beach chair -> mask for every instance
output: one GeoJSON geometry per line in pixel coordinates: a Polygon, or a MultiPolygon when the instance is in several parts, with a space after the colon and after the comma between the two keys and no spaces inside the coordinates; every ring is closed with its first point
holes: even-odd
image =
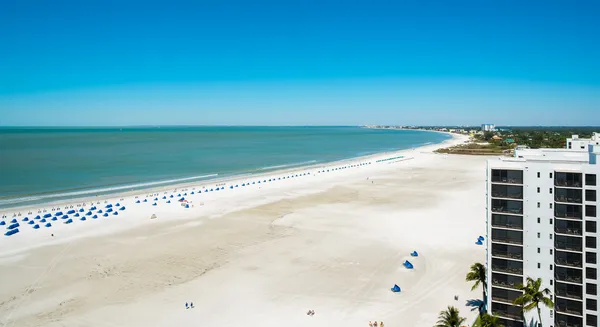
{"type": "Polygon", "coordinates": [[[401,292],[401,289],[400,288],[396,283],[391,289],[392,292],[401,292]]]}

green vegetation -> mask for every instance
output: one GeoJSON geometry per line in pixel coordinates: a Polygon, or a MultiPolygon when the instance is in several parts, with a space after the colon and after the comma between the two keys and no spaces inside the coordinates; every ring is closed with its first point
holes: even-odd
{"type": "Polygon", "coordinates": [[[474,282],[474,283],[471,289],[472,291],[476,289],[481,285],[483,289],[482,308],[480,308],[480,314],[486,312],[485,307],[487,296],[486,289],[487,291],[487,280],[486,269],[484,265],[480,263],[475,263],[470,267],[470,271],[466,274],[466,281],[469,282],[474,282]]]}
{"type": "Polygon", "coordinates": [[[466,320],[466,318],[460,316],[459,310],[453,306],[449,306],[446,310],[440,312],[438,319],[439,319],[435,326],[436,327],[460,327],[466,320]]]}
{"type": "Polygon", "coordinates": [[[486,132],[482,135],[476,135],[475,138],[479,141],[483,141],[500,146],[522,145],[532,148],[566,148],[566,139],[578,134],[580,138],[587,138],[591,137],[593,132],[600,130],[600,128],[594,127],[514,127],[509,129],[504,129],[494,132],[486,132]],[[501,138],[495,140],[494,136],[501,138]]]}
{"type": "Polygon", "coordinates": [[[524,292],[523,294],[514,301],[514,304],[521,305],[523,312],[527,312],[537,308],[539,326],[542,326],[541,313],[540,308],[540,304],[541,304],[549,308],[553,308],[554,304],[550,298],[551,292],[548,288],[541,289],[542,280],[543,279],[539,278],[535,280],[530,277],[527,277],[525,286],[524,284],[519,285],[518,289],[524,292]]]}
{"type": "Polygon", "coordinates": [[[503,326],[500,322],[499,317],[495,315],[490,315],[486,313],[483,314],[477,318],[473,325],[473,327],[503,327],[503,326]]]}
{"type": "Polygon", "coordinates": [[[513,147],[501,144],[490,143],[488,144],[468,143],[446,148],[436,150],[437,153],[455,154],[478,155],[497,155],[508,154],[512,151],[513,147]]]}

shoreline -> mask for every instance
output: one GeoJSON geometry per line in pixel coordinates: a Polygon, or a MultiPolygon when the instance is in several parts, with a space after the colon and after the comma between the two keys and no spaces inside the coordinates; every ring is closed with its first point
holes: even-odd
{"type": "MultiPolygon", "coordinates": [[[[169,183],[169,181],[164,182],[165,185],[145,188],[138,188],[132,185],[131,190],[121,190],[115,192],[107,191],[95,195],[87,194],[80,196],[69,196],[69,190],[58,194],[58,200],[40,201],[29,204],[0,207],[0,220],[8,219],[22,216],[26,214],[35,216],[38,209],[44,210],[45,208],[68,206],[92,202],[103,201],[115,198],[123,199],[130,196],[150,194],[173,191],[174,193],[183,188],[196,187],[205,187],[209,185],[231,182],[241,179],[248,178],[258,178],[273,174],[279,174],[301,170],[308,170],[320,168],[324,168],[357,161],[370,160],[377,158],[383,155],[393,155],[408,151],[421,150],[428,147],[439,146],[437,149],[462,143],[455,140],[462,139],[462,135],[454,134],[449,132],[431,131],[426,132],[435,132],[449,135],[451,138],[442,142],[433,144],[428,144],[413,148],[391,151],[379,152],[367,155],[314,164],[296,166],[270,170],[263,172],[246,173],[242,172],[232,175],[224,175],[220,178],[218,174],[213,174],[197,177],[199,178],[189,177],[195,181],[169,183]]],[[[161,181],[141,183],[139,184],[148,184],[161,183],[161,181]]],[[[179,178],[182,180],[187,178],[179,178]]],[[[122,187],[127,189],[130,187],[122,187]]]]}

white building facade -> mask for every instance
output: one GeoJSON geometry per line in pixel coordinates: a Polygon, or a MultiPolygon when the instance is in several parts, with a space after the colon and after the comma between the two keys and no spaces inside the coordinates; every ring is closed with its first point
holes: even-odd
{"type": "Polygon", "coordinates": [[[504,327],[520,326],[534,325],[539,320],[536,309],[522,316],[521,307],[511,304],[522,293],[516,289],[527,277],[543,279],[542,288],[549,288],[552,292],[555,308],[541,308],[543,326],[596,326],[600,325],[598,307],[598,268],[600,241],[597,224],[600,201],[600,165],[596,163],[600,147],[589,146],[588,151],[574,155],[569,149],[537,150],[517,150],[514,158],[501,158],[487,160],[487,246],[486,263],[488,271],[488,294],[487,305],[488,311],[499,316],[504,327]]]}
{"type": "Polygon", "coordinates": [[[493,124],[482,124],[481,126],[481,130],[485,132],[486,131],[495,131],[495,125],[493,124]]]}
{"type": "Polygon", "coordinates": [[[583,150],[585,151],[588,147],[588,145],[593,145],[600,146],[600,134],[595,132],[594,131],[591,138],[587,139],[585,138],[581,138],[580,139],[578,135],[572,135],[572,137],[571,138],[567,138],[566,144],[566,148],[568,149],[577,150],[583,150]]]}

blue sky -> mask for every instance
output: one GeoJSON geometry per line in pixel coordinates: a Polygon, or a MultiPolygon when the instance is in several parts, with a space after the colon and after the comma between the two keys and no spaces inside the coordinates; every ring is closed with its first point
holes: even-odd
{"type": "Polygon", "coordinates": [[[488,122],[500,125],[600,125],[600,20],[600,1],[513,1],[509,0],[445,1],[156,1],[71,0],[53,1],[5,0],[0,2],[0,125],[118,125],[173,124],[324,125],[387,124],[477,124],[488,122]]]}

